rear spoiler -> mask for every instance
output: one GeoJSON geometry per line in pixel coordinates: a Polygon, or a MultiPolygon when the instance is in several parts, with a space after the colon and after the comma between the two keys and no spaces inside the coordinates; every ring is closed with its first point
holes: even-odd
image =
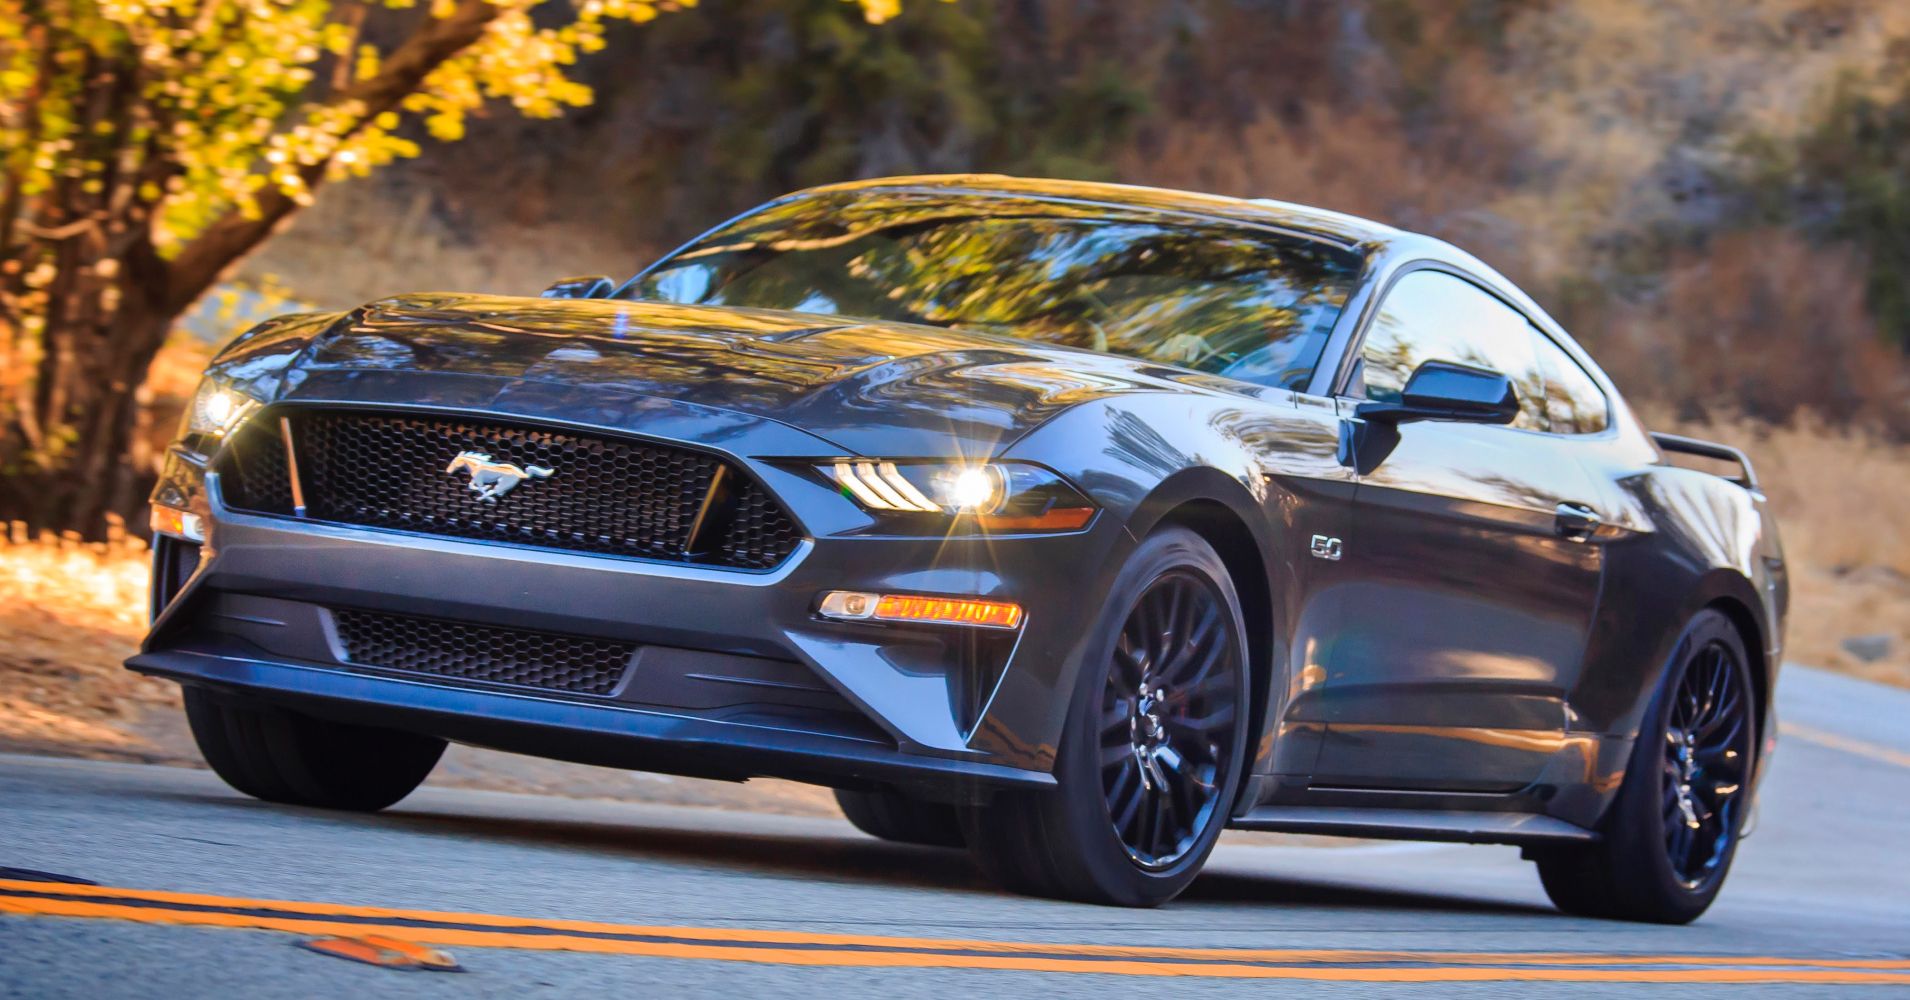
{"type": "Polygon", "coordinates": [[[1734,464],[1740,469],[1739,475],[1723,477],[1749,490],[1755,491],[1759,490],[1758,480],[1749,458],[1740,450],[1723,444],[1666,433],[1652,432],[1650,436],[1663,451],[1696,456],[1734,464]]]}

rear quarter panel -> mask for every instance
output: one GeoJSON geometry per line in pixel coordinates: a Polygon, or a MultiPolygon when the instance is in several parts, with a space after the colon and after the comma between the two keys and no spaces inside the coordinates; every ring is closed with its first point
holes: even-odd
{"type": "Polygon", "coordinates": [[[1634,738],[1657,683],[1688,620],[1706,607],[1717,605],[1740,623],[1766,718],[1781,656],[1782,622],[1788,599],[1781,546],[1764,496],[1707,473],[1662,465],[1646,465],[1612,479],[1623,536],[1608,543],[1607,580],[1587,652],[1587,668],[1572,701],[1578,727],[1608,735],[1634,738]]]}

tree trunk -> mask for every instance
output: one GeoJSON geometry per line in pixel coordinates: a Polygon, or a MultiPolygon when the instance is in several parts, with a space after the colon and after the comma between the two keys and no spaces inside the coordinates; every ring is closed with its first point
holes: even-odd
{"type": "Polygon", "coordinates": [[[65,267],[50,283],[60,305],[50,310],[30,396],[20,400],[0,440],[0,521],[23,520],[35,531],[75,531],[90,539],[105,537],[110,513],[134,524],[157,471],[152,450],[142,432],[146,416],[141,391],[154,356],[165,341],[176,313],[165,300],[165,288],[147,266],[120,260],[108,265],[68,252],[65,267]]]}

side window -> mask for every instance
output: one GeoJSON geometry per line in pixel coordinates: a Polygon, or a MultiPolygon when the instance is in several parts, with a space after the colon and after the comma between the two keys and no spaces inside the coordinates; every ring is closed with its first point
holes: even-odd
{"type": "Polygon", "coordinates": [[[1410,273],[1393,285],[1365,337],[1361,361],[1366,399],[1396,403],[1406,382],[1420,364],[1433,359],[1499,371],[1513,381],[1521,401],[1521,413],[1511,426],[1535,430],[1547,429],[1545,386],[1525,316],[1466,280],[1442,272],[1423,270],[1410,273]]]}
{"type": "Polygon", "coordinates": [[[1590,375],[1547,335],[1533,328],[1531,334],[1545,384],[1545,405],[1551,431],[1558,433],[1593,433],[1604,430],[1609,424],[1609,402],[1590,375]]]}

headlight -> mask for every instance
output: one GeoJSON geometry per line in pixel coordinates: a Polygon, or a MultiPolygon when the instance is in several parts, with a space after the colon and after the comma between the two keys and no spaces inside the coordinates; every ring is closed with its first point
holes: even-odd
{"type": "Polygon", "coordinates": [[[1096,512],[1092,504],[1070,485],[1044,468],[1014,463],[954,463],[843,459],[822,467],[820,471],[865,509],[885,514],[969,518],[976,527],[993,531],[1070,531],[1086,526],[1096,512]]]}
{"type": "Polygon", "coordinates": [[[185,432],[189,435],[202,435],[216,439],[228,434],[261,405],[260,401],[227,384],[207,377],[201,382],[187,411],[185,432]]]}

